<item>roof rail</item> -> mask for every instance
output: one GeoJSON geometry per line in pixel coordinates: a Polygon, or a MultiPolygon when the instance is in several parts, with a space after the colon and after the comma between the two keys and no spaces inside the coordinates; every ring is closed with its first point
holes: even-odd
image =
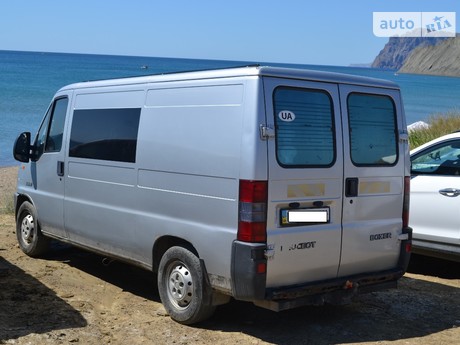
{"type": "Polygon", "coordinates": [[[186,70],[166,72],[148,74],[128,76],[110,78],[96,79],[86,80],[82,82],[90,82],[107,80],[118,79],[124,79],[141,77],[156,76],[175,74],[188,73],[208,71],[214,71],[230,69],[245,68],[257,67],[261,67],[261,65],[257,63],[254,64],[230,66],[217,68],[207,68],[191,70],[186,70]]]}

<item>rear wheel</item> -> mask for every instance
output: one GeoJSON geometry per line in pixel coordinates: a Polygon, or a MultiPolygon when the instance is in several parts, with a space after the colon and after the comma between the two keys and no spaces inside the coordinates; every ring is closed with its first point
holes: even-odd
{"type": "Polygon", "coordinates": [[[212,304],[212,294],[211,289],[206,282],[201,264],[199,259],[194,253],[187,249],[182,247],[171,247],[164,254],[160,262],[158,276],[158,289],[161,300],[165,308],[173,320],[183,324],[193,324],[205,320],[213,314],[215,308],[212,304]]]}
{"type": "Polygon", "coordinates": [[[16,233],[19,245],[22,251],[29,256],[34,257],[44,254],[49,249],[49,239],[44,236],[41,232],[38,222],[35,208],[31,203],[26,201],[20,206],[16,223],[16,233]]]}

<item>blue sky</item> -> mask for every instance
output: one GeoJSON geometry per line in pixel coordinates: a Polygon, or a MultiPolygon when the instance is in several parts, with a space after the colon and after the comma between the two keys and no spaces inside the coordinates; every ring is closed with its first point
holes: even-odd
{"type": "MultiPolygon", "coordinates": [[[[0,1],[0,50],[16,50],[85,53],[166,57],[234,60],[347,66],[352,63],[370,63],[389,39],[374,37],[372,27],[372,12],[460,12],[460,0],[324,0],[316,1],[286,0],[280,1],[264,0],[233,0],[229,1],[209,0],[131,0],[80,0],[74,1],[40,0],[0,1]]],[[[460,21],[457,19],[457,32],[460,31],[460,21]]]]}

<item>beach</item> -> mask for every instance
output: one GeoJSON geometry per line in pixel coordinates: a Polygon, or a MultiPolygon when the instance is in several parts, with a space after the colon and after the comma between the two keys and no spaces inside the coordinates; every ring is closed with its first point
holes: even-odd
{"type": "MultiPolygon", "coordinates": [[[[13,214],[1,212],[0,217],[0,269],[0,313],[0,344],[65,344],[72,343],[93,345],[108,344],[313,344],[373,344],[412,345],[457,344],[460,337],[460,275],[457,263],[419,258],[411,264],[409,271],[400,281],[398,289],[362,295],[352,304],[344,306],[311,306],[278,313],[258,308],[249,303],[234,301],[218,308],[214,316],[203,324],[192,327],[177,324],[167,316],[157,294],[153,275],[149,272],[72,247],[55,243],[50,253],[39,259],[33,259],[22,253],[17,244],[13,214]]],[[[0,168],[0,200],[11,200],[16,185],[17,167],[0,168]]]]}
{"type": "Polygon", "coordinates": [[[15,167],[0,167],[0,188],[1,194],[2,194],[7,191],[14,190],[16,186],[16,181],[18,168],[17,166],[15,167]]]}
{"type": "Polygon", "coordinates": [[[5,207],[11,207],[13,198],[13,194],[16,188],[16,183],[18,167],[0,167],[0,212],[1,214],[5,207]]]}

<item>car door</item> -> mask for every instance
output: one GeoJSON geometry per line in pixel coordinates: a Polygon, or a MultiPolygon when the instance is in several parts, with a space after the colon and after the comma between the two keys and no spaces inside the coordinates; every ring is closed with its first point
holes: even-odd
{"type": "Polygon", "coordinates": [[[405,123],[403,119],[399,91],[394,89],[379,88],[350,85],[340,85],[340,93],[343,127],[344,175],[343,214],[342,220],[343,232],[339,276],[347,276],[365,272],[380,271],[395,268],[400,256],[404,183],[404,176],[408,162],[404,153],[407,152],[407,140],[400,140],[400,132],[405,133],[405,123]]]}
{"type": "Polygon", "coordinates": [[[341,149],[342,137],[342,128],[338,98],[338,84],[272,78],[264,77],[264,86],[266,108],[267,126],[275,130],[276,136],[268,141],[269,184],[268,188],[267,231],[268,260],[267,269],[267,287],[284,286],[328,279],[336,277],[340,261],[341,241],[343,154],[341,149]]]}
{"type": "Polygon", "coordinates": [[[460,244],[460,219],[458,215],[460,211],[460,139],[453,139],[434,144],[411,156],[412,165],[411,194],[411,208],[410,223],[414,233],[414,239],[441,243],[460,244]]]}
{"type": "Polygon", "coordinates": [[[37,210],[38,218],[43,232],[52,234],[59,237],[67,237],[64,227],[64,212],[63,207],[65,178],[64,177],[65,143],[64,136],[69,100],[69,94],[62,93],[57,95],[50,106],[42,122],[34,143],[34,156],[31,163],[31,175],[32,184],[28,191],[37,210]]]}

